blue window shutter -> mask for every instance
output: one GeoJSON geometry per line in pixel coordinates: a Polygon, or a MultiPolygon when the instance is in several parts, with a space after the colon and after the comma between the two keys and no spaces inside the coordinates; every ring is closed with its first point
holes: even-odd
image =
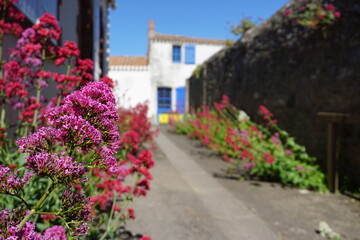
{"type": "Polygon", "coordinates": [[[185,92],[185,87],[180,87],[176,88],[176,110],[180,113],[184,114],[185,110],[185,96],[186,90],[185,92]]]}
{"type": "Polygon", "coordinates": [[[185,48],[185,63],[188,64],[195,64],[195,46],[193,45],[187,45],[185,48]]]}
{"type": "Polygon", "coordinates": [[[181,62],[181,46],[178,46],[174,45],[173,48],[173,62],[181,62]]]}

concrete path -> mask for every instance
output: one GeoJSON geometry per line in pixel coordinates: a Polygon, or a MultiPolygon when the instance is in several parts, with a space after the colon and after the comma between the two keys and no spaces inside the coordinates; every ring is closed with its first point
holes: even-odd
{"type": "Polygon", "coordinates": [[[152,172],[154,176],[152,183],[152,189],[147,197],[143,199],[139,199],[135,204],[137,219],[129,222],[127,228],[133,232],[151,236],[153,240],[197,240],[201,239],[214,240],[273,240],[278,239],[277,237],[262,220],[253,213],[241,202],[237,199],[204,170],[188,155],[168,139],[161,131],[156,141],[159,150],[155,155],[156,165],[152,172]]]}

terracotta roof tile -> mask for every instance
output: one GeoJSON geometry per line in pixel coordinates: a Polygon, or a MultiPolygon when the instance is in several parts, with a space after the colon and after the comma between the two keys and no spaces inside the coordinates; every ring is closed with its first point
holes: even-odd
{"type": "Polygon", "coordinates": [[[214,39],[200,38],[183,36],[175,35],[171,35],[155,33],[155,34],[152,38],[152,40],[166,41],[177,42],[185,42],[190,43],[205,44],[224,45],[226,44],[226,40],[214,39]]]}
{"type": "Polygon", "coordinates": [[[112,66],[147,66],[148,64],[148,58],[145,56],[110,56],[109,59],[109,65],[112,66]]]}

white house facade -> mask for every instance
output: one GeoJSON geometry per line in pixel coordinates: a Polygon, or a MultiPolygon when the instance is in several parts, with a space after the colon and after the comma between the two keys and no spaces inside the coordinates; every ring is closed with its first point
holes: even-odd
{"type": "Polygon", "coordinates": [[[130,56],[111,56],[110,59],[109,77],[113,78],[115,85],[114,92],[118,99],[120,105],[127,106],[133,106],[139,103],[147,101],[149,105],[149,115],[156,124],[158,121],[158,116],[163,113],[174,112],[184,113],[186,106],[186,88],[186,79],[188,79],[197,67],[210,57],[225,47],[225,40],[208,39],[171,35],[160,34],[155,32],[154,22],[151,20],[149,25],[148,51],[147,56],[140,57],[130,56]]]}

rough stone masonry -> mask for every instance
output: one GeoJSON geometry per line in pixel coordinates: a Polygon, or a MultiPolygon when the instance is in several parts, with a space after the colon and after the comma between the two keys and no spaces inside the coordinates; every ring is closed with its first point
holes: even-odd
{"type": "MultiPolygon", "coordinates": [[[[317,112],[331,112],[348,113],[360,116],[360,0],[337,0],[329,1],[341,12],[341,17],[325,28],[314,28],[301,26],[284,14],[285,8],[294,11],[300,8],[304,1],[295,0],[288,3],[268,20],[259,26],[249,31],[238,41],[234,45],[223,50],[204,63],[196,74],[189,79],[189,103],[191,107],[198,107],[203,104],[210,105],[215,101],[220,100],[223,94],[227,94],[234,105],[245,111],[254,119],[258,119],[257,110],[260,105],[265,105],[275,114],[280,126],[295,136],[298,142],[306,146],[310,154],[318,158],[320,164],[324,167],[326,155],[326,123],[318,120],[317,112]]],[[[340,164],[341,186],[348,188],[360,188],[360,126],[353,124],[347,124],[340,127],[340,164]]]]}

